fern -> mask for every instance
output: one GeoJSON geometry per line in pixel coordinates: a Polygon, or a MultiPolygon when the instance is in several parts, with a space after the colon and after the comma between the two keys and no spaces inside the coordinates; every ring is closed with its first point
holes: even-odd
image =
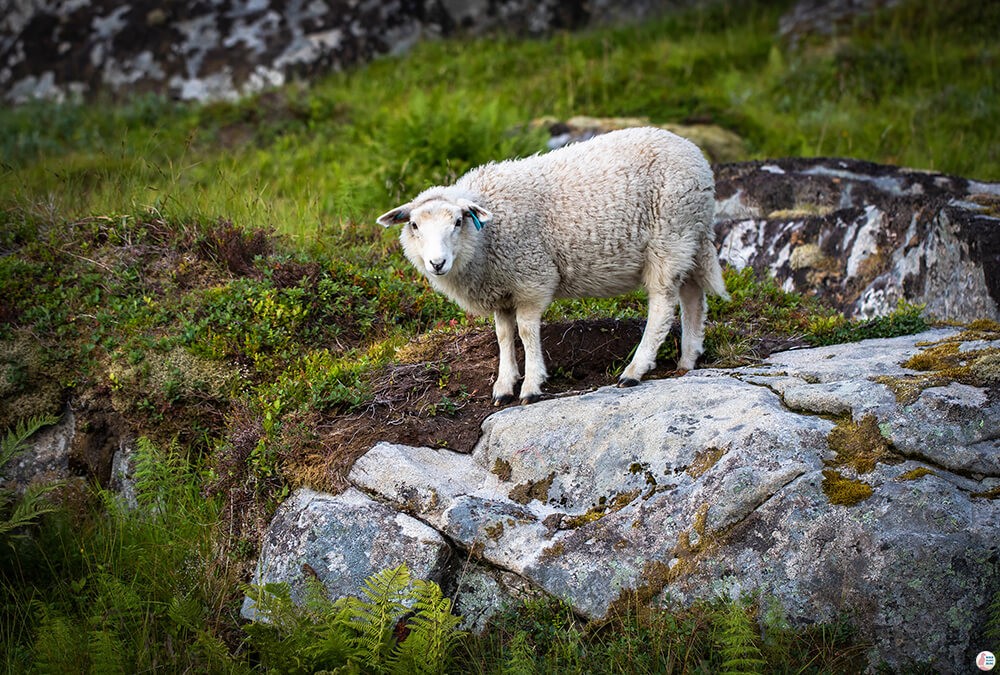
{"type": "Polygon", "coordinates": [[[60,673],[87,672],[88,656],[85,650],[86,637],[81,630],[62,613],[43,603],[35,603],[34,606],[38,619],[33,648],[34,658],[33,668],[40,673],[60,673]]]}
{"type": "MultiPolygon", "coordinates": [[[[0,522],[0,536],[35,523],[41,515],[54,511],[57,507],[44,499],[45,495],[60,485],[60,483],[51,483],[46,485],[30,485],[20,498],[16,498],[11,490],[0,490],[0,509],[14,501],[14,511],[0,522]]],[[[58,417],[50,415],[34,416],[20,422],[0,439],[0,470],[17,455],[24,452],[23,443],[43,426],[51,425],[58,421],[58,417]]]]}
{"type": "Polygon", "coordinates": [[[52,415],[38,415],[22,420],[14,427],[9,430],[0,441],[0,467],[2,467],[14,457],[24,451],[21,445],[41,427],[54,424],[60,419],[52,415]]]}
{"type": "Polygon", "coordinates": [[[90,659],[91,672],[105,674],[126,673],[125,661],[124,657],[125,649],[121,641],[113,631],[106,628],[99,630],[91,630],[88,636],[88,652],[90,659]]]}
{"type": "Polygon", "coordinates": [[[761,658],[761,653],[756,643],[757,635],[753,624],[742,601],[733,600],[726,603],[720,613],[719,620],[721,631],[719,638],[719,646],[724,660],[720,667],[721,675],[760,675],[766,662],[761,658]]]}
{"type": "Polygon", "coordinates": [[[518,631],[508,646],[509,653],[504,663],[502,671],[502,675],[532,675],[536,672],[534,659],[532,650],[527,640],[527,633],[523,631],[518,631]]]}
{"type": "Polygon", "coordinates": [[[373,575],[367,579],[361,589],[367,600],[355,598],[347,598],[346,605],[353,625],[359,631],[353,643],[363,654],[366,664],[373,668],[381,670],[386,663],[391,650],[390,639],[395,622],[406,610],[405,601],[409,599],[410,574],[404,563],[395,568],[384,570],[373,575]]]}
{"type": "Polygon", "coordinates": [[[410,597],[413,601],[412,609],[413,613],[407,624],[409,635],[395,649],[389,660],[390,672],[401,675],[414,673],[422,675],[443,674],[455,644],[465,633],[456,629],[461,619],[451,613],[451,599],[443,597],[440,587],[435,583],[416,579],[410,597]]]}

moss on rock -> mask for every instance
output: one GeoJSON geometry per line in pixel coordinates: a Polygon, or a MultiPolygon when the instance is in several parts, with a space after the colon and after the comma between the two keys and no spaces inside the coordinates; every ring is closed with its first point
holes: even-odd
{"type": "Polygon", "coordinates": [[[575,529],[583,526],[600,519],[606,515],[619,511],[637,498],[641,491],[637,489],[618,494],[609,501],[602,497],[599,501],[597,505],[593,506],[584,513],[579,515],[570,517],[563,520],[563,525],[565,529],[575,529]]]}
{"type": "Polygon", "coordinates": [[[858,424],[850,419],[844,419],[830,431],[827,438],[829,446],[836,452],[836,460],[827,462],[828,466],[838,467],[849,466],[858,474],[870,473],[878,463],[891,463],[901,461],[889,442],[882,433],[875,417],[871,414],[864,416],[858,424]]]}
{"type": "Polygon", "coordinates": [[[916,480],[927,475],[937,475],[935,472],[925,467],[919,467],[903,473],[897,476],[895,480],[900,482],[916,480]]]}
{"type": "Polygon", "coordinates": [[[853,506],[871,497],[873,493],[872,487],[863,481],[847,479],[837,470],[825,470],[821,473],[824,477],[822,488],[832,504],[847,506],[853,506]]]}
{"type": "Polygon", "coordinates": [[[532,499],[537,500],[544,504],[548,499],[548,493],[555,476],[555,472],[551,472],[548,477],[539,481],[528,481],[524,483],[516,485],[510,492],[508,496],[511,500],[519,504],[524,505],[528,504],[532,499]]]}

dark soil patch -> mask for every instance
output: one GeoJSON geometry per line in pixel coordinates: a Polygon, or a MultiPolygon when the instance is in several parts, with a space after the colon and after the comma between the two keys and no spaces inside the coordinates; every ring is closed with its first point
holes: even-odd
{"type": "MultiPolygon", "coordinates": [[[[492,403],[492,386],[498,366],[498,348],[493,329],[475,328],[459,333],[432,333],[419,338],[410,349],[401,350],[401,361],[388,366],[373,379],[373,401],[363,410],[325,420],[320,430],[323,445],[334,456],[329,464],[333,489],[347,487],[346,476],[355,460],[379,441],[417,446],[440,447],[463,453],[471,452],[479,438],[481,424],[486,417],[498,410],[492,403]]],[[[641,338],[644,321],[603,319],[542,325],[543,350],[550,376],[544,390],[543,399],[579,394],[615,383],[617,376],[641,338]]],[[[673,362],[664,362],[648,377],[655,379],[675,374],[673,362]]],[[[518,343],[518,363],[523,367],[523,354],[518,343]]],[[[667,340],[678,338],[675,332],[667,340]]]]}

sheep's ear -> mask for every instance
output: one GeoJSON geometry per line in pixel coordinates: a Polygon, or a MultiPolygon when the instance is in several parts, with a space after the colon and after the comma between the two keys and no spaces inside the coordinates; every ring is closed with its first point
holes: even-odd
{"type": "Polygon", "coordinates": [[[411,204],[406,204],[395,208],[378,217],[376,222],[387,228],[404,221],[408,220],[411,210],[411,204]]]}
{"type": "Polygon", "coordinates": [[[483,223],[487,222],[492,219],[492,212],[470,200],[463,198],[457,199],[457,205],[466,212],[472,215],[477,224],[477,228],[483,223]]]}

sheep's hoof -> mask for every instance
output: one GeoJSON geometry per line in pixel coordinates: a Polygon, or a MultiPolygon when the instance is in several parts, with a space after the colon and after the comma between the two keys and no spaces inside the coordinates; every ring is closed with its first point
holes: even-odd
{"type": "Polygon", "coordinates": [[[634,378],[626,377],[621,377],[618,382],[617,387],[622,388],[626,388],[633,387],[639,384],[639,380],[634,378]]]}
{"type": "Polygon", "coordinates": [[[541,399],[541,394],[533,394],[525,397],[521,398],[520,405],[528,405],[536,402],[541,399]]]}
{"type": "Polygon", "coordinates": [[[493,405],[497,407],[509,404],[514,400],[514,394],[503,394],[498,396],[493,397],[493,405]]]}

